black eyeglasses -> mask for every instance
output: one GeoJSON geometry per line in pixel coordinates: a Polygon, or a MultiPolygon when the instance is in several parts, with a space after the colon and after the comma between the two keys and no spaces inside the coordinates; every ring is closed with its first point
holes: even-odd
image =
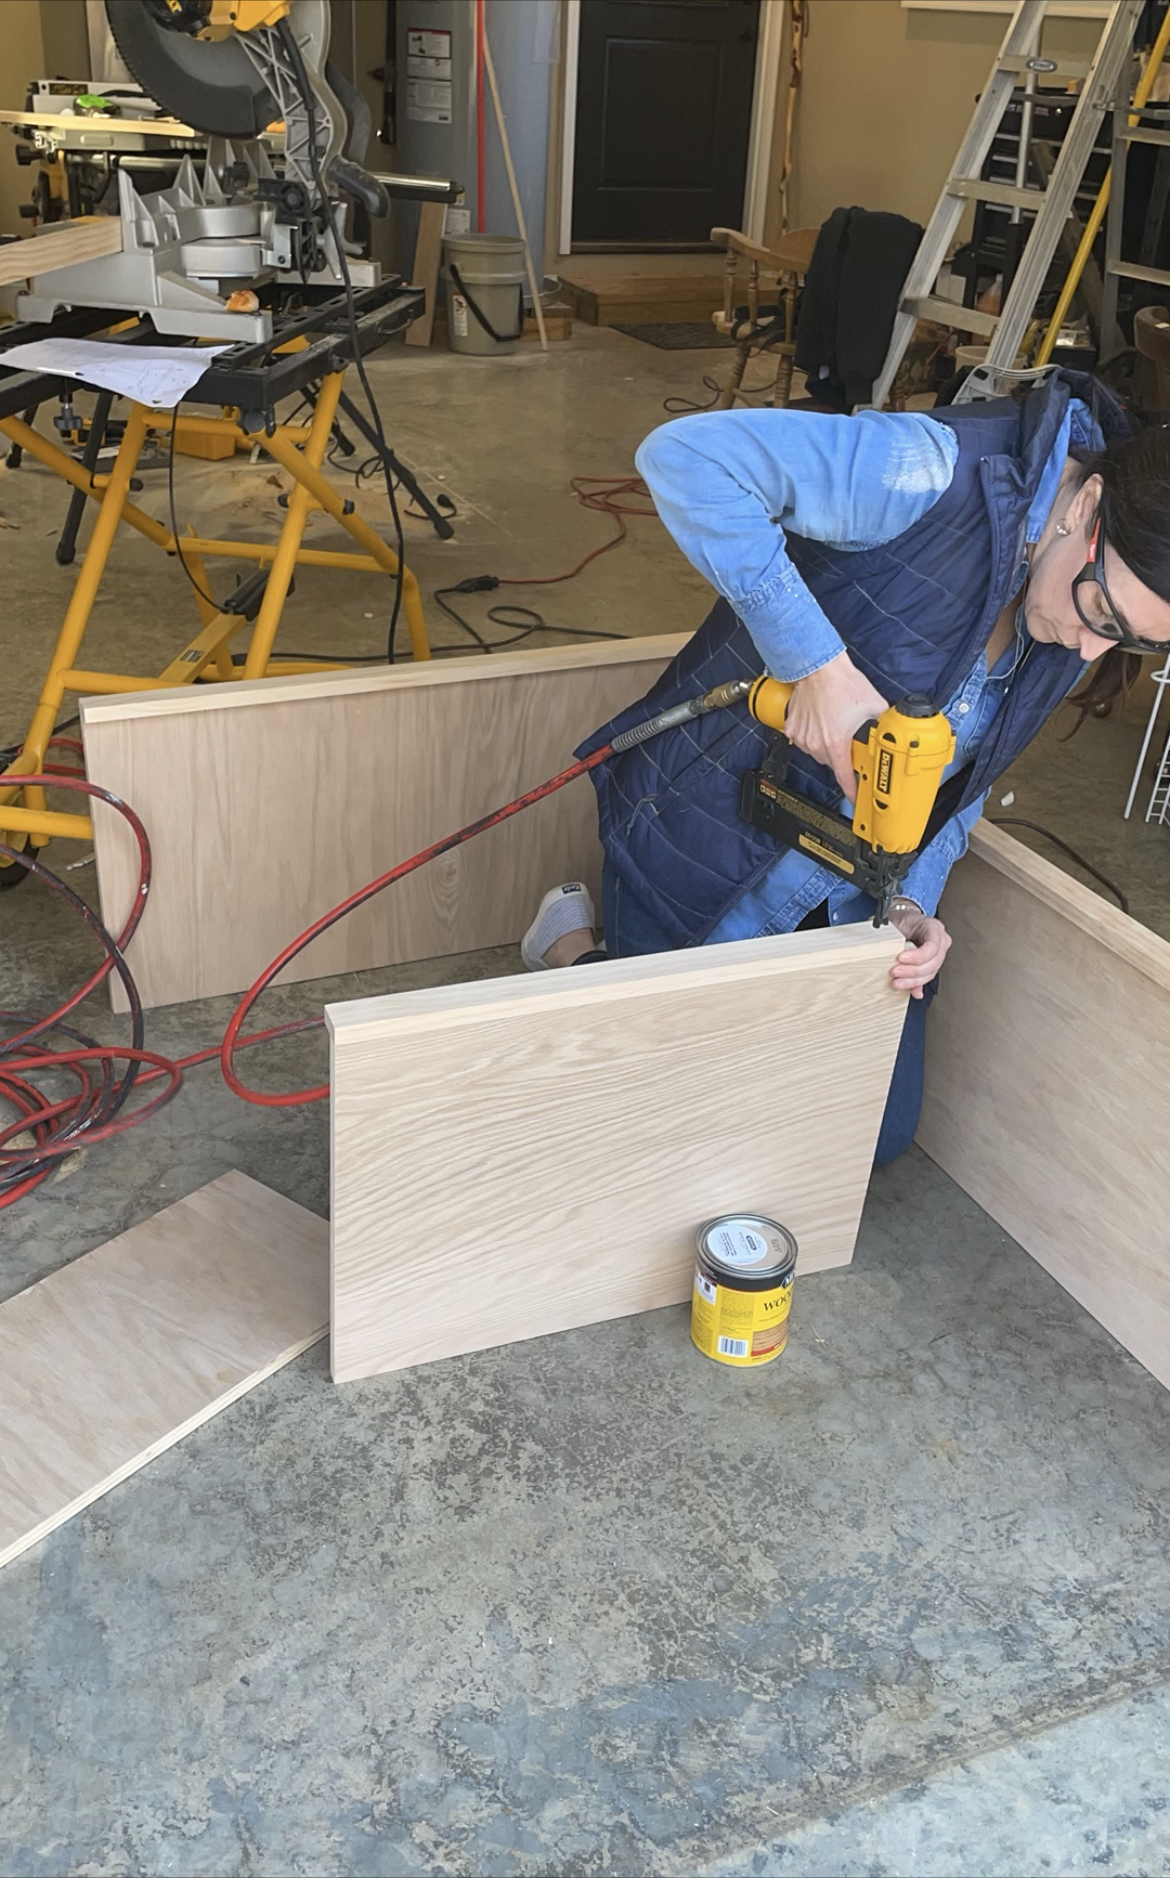
{"type": "Polygon", "coordinates": [[[1083,624],[1096,636],[1138,653],[1159,654],[1170,652],[1170,640],[1154,641],[1136,636],[1121,619],[1108,591],[1103,570],[1103,560],[1099,553],[1101,523],[1098,517],[1088,547],[1088,560],[1072,582],[1072,596],[1077,613],[1083,624]]]}

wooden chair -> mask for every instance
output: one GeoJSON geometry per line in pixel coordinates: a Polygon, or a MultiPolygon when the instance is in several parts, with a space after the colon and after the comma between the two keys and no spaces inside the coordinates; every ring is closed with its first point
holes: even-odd
{"type": "Polygon", "coordinates": [[[716,330],[739,341],[730,376],[715,408],[732,409],[739,392],[749,358],[755,353],[765,352],[776,357],[777,374],[771,397],[772,406],[788,406],[793,373],[796,296],[799,283],[808,272],[819,228],[793,230],[770,248],[752,242],[741,232],[717,226],[710,231],[710,241],[726,251],[723,309],[711,315],[716,330]],[[775,279],[775,297],[765,288],[765,300],[770,310],[760,319],[761,284],[775,279]],[[746,267],[746,295],[740,288],[740,273],[746,267]],[[783,339],[774,338],[779,320],[783,321],[783,339]],[[736,319],[736,310],[746,305],[746,318],[736,319]]]}

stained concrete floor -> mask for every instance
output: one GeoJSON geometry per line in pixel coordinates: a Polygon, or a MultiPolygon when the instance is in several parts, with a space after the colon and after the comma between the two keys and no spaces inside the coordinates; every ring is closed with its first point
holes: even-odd
{"type": "MultiPolygon", "coordinates": [[[[1170,1396],[917,1150],[874,1178],[853,1268],[798,1282],[791,1347],[778,1364],[746,1377],[701,1361],[688,1344],[685,1310],[671,1310],[335,1389],[315,1349],[0,1573],[0,1870],[7,1874],[731,1874],[1170,1873],[1170,1448],[1170,1396]]],[[[412,524],[412,557],[425,589],[471,574],[559,571],[605,535],[566,492],[571,473],[621,474],[669,394],[696,396],[717,355],[659,353],[619,334],[586,330],[550,356],[487,364],[401,353],[375,368],[395,447],[459,508],[457,542],[442,546],[412,524]]],[[[329,1187],[324,1113],[248,1109],[204,1070],[151,1125],[79,1156],[0,1225],[0,1296],[22,1287],[234,1165],[323,1214],[329,1187]]],[[[1046,734],[1013,773],[1014,813],[1052,826],[1124,886],[1139,917],[1170,937],[1169,830],[1119,820],[1144,713],[1134,710],[1061,746],[1046,734]]],[[[64,496],[39,469],[0,476],[2,740],[20,732],[73,578],[51,558],[64,496]]],[[[548,619],[586,630],[672,631],[699,621],[706,591],[652,519],[578,580],[536,596],[548,619]]],[[[95,665],[159,664],[191,612],[180,572],[134,538],[121,541],[86,653],[95,665]]],[[[0,1005],[40,1012],[80,978],[92,944],[36,882],[0,897],[0,1005]]],[[[376,651],[385,630],[380,582],[305,575],[289,607],[286,640],[376,651]]],[[[242,528],[271,529],[279,513],[264,471],[179,465],[178,512],[203,526],[218,506],[242,528]]],[[[271,1021],[342,996],[516,969],[514,955],[486,953],[273,992],[271,1021]]],[[[151,1014],[150,1041],[177,1054],[218,1036],[231,1006],[221,999],[151,1014]]],[[[320,1074],[321,1043],[282,1044],[265,1068],[275,1082],[320,1074]]],[[[123,1028],[97,1001],[86,1027],[113,1039],[123,1028]]],[[[59,843],[48,856],[59,867],[84,851],[59,843]]],[[[92,868],[67,876],[92,894],[92,868]]]]}

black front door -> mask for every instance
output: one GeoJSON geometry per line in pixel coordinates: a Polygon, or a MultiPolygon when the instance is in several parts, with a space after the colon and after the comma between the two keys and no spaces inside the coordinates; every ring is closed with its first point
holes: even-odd
{"type": "Polygon", "coordinates": [[[573,189],[573,245],[653,247],[705,243],[712,225],[742,226],[760,0],[582,0],[573,189]]]}

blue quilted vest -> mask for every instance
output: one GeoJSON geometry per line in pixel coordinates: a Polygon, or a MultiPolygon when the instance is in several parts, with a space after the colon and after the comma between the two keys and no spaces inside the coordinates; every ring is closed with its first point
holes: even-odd
{"type": "MultiPolygon", "coordinates": [[[[1026,571],[1026,521],[1071,396],[1085,393],[1087,382],[1060,373],[1017,402],[1010,399],[945,409],[933,414],[958,437],[959,451],[951,485],[919,521],[891,542],[866,550],[840,550],[789,533],[789,556],[839,634],[855,663],[887,699],[922,692],[942,708],[974,665],[1002,609],[1021,588],[1026,571]]],[[[739,820],[740,778],[760,764],[772,737],[739,706],[687,723],[600,766],[594,773],[602,839],[609,864],[678,947],[700,944],[741,894],[754,886],[780,853],[776,840],[739,820]]],[[[956,811],[977,799],[1025,748],[1084,668],[1077,651],[1035,642],[1016,675],[969,775],[956,811]]],[[[722,682],[757,675],[763,664],[746,628],[723,599],[646,697],[590,738],[576,754],[586,755],[621,731],[722,682]]],[[[837,807],[841,792],[831,771],[795,751],[789,781],[819,805],[837,807]]],[[[1129,428],[1117,405],[1097,406],[1109,433],[1129,428]]]]}

